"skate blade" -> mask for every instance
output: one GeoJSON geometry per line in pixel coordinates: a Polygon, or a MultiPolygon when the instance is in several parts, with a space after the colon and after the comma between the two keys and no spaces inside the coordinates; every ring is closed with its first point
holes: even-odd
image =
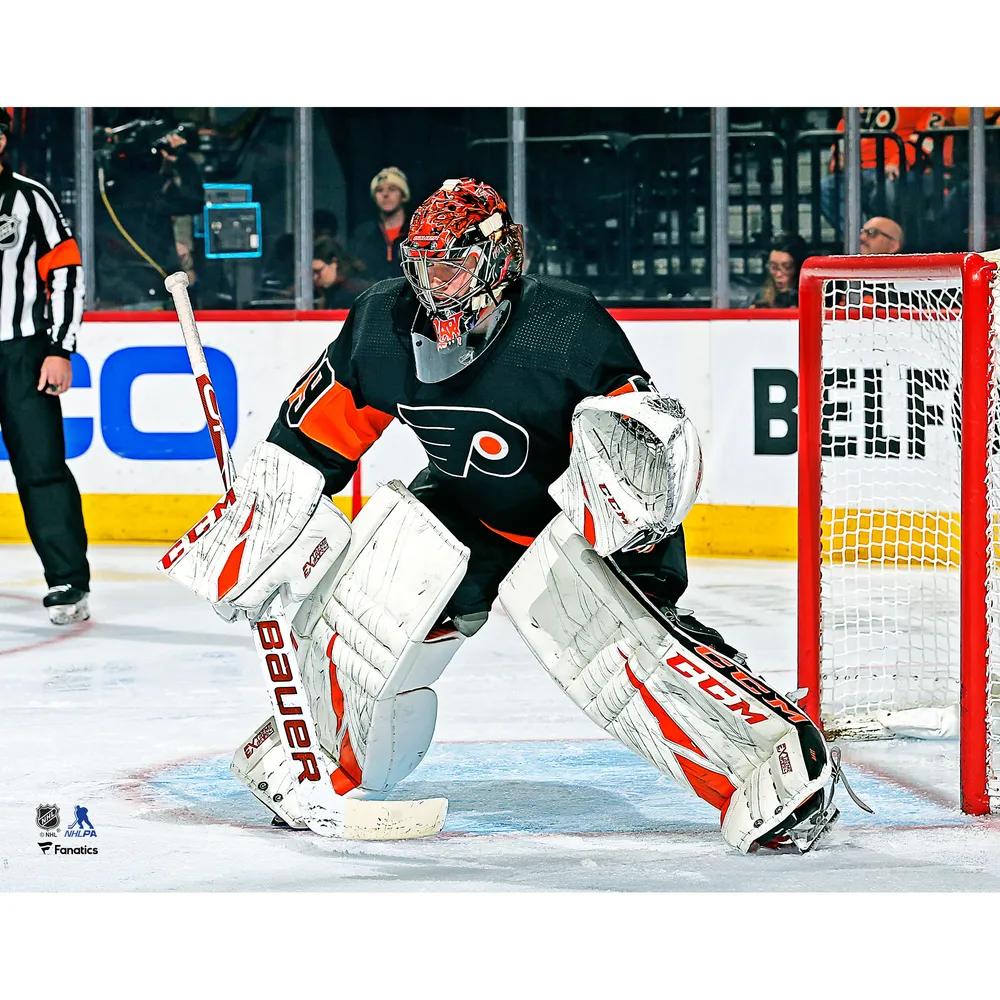
{"type": "Polygon", "coordinates": [[[807,825],[805,829],[795,828],[786,832],[796,853],[804,854],[811,850],[829,831],[839,819],[840,811],[831,801],[821,812],[814,822],[807,825]]]}
{"type": "Polygon", "coordinates": [[[55,605],[48,608],[50,623],[62,626],[84,621],[90,618],[89,606],[85,599],[76,604],[66,605],[55,605]]]}

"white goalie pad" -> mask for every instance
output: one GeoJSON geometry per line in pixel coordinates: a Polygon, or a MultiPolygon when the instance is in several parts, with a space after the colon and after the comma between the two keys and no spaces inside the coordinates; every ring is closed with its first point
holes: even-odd
{"type": "Polygon", "coordinates": [[[587,397],[576,406],[572,419],[572,447],[568,469],[548,488],[551,495],[579,532],[601,556],[651,546],[676,531],[695,503],[702,479],[702,454],[697,432],[678,400],[652,392],[633,392],[615,396],[587,397]]]}
{"type": "Polygon", "coordinates": [[[693,639],[637,599],[564,516],[559,514],[532,543],[499,588],[499,600],[520,635],[553,679],[594,722],[659,769],[723,810],[723,838],[746,852],[827,784],[831,775],[822,738],[807,717],[739,664],[693,639]]]}
{"type": "Polygon", "coordinates": [[[337,792],[380,797],[417,766],[430,744],[436,720],[437,700],[431,688],[464,639],[456,630],[429,635],[465,573],[470,553],[400,482],[394,481],[380,488],[369,500],[353,523],[353,536],[340,568],[299,608],[292,630],[303,638],[302,676],[316,720],[320,743],[340,764],[333,776],[337,792]]]}
{"type": "Polygon", "coordinates": [[[262,441],[254,448],[232,490],[159,559],[159,570],[215,606],[226,605],[256,614],[282,586],[289,601],[300,601],[310,594],[325,575],[334,568],[351,539],[351,523],[322,492],[325,480],[319,471],[274,444],[262,441]]]}

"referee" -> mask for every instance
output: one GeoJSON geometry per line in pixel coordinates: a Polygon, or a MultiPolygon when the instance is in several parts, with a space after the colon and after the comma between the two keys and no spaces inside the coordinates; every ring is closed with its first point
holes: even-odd
{"type": "Polygon", "coordinates": [[[31,541],[41,560],[49,590],[43,602],[53,623],[63,625],[89,618],[88,600],[90,579],[86,535],[79,491],[65,460],[65,445],[59,396],[70,388],[72,377],[70,357],[75,348],[83,310],[84,281],[79,250],[51,193],[43,185],[11,171],[3,159],[12,124],[8,111],[0,107],[0,424],[31,541]]]}

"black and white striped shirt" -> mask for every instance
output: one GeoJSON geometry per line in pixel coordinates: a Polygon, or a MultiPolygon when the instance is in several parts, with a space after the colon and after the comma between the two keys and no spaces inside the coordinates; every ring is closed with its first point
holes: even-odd
{"type": "Polygon", "coordinates": [[[75,350],[84,304],[84,280],[79,249],[53,196],[44,185],[4,168],[0,174],[0,342],[41,334],[50,338],[53,354],[67,355],[75,350]]]}

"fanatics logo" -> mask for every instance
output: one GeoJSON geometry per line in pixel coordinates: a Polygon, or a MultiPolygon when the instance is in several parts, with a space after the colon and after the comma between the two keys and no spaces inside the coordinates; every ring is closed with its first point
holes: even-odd
{"type": "Polygon", "coordinates": [[[0,216],[0,252],[14,248],[19,244],[20,224],[17,218],[5,214],[0,216]]]}

